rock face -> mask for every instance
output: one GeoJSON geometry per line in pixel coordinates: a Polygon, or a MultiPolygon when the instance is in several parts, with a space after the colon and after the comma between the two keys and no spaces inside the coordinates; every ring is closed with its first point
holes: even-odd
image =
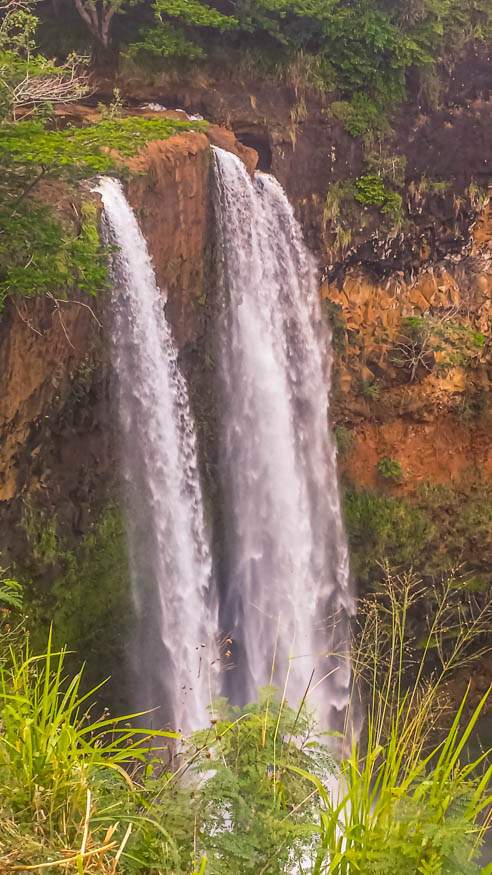
{"type": "MultiPolygon", "coordinates": [[[[99,402],[92,394],[92,357],[98,344],[99,326],[96,315],[86,302],[55,302],[48,299],[37,299],[33,301],[10,302],[2,316],[0,327],[0,362],[2,377],[2,388],[0,396],[0,507],[4,512],[6,503],[31,491],[46,492],[52,502],[64,501],[59,490],[53,491],[52,474],[72,474],[74,465],[97,466],[101,463],[101,438],[103,422],[99,410],[96,442],[98,448],[89,441],[87,427],[99,402]],[[72,402],[72,416],[68,418],[68,407],[72,402]],[[76,409],[84,399],[84,410],[76,409]]],[[[1,535],[5,537],[5,513],[0,513],[1,535]]]]}
{"type": "Polygon", "coordinates": [[[492,442],[490,438],[492,422],[492,214],[489,202],[473,230],[471,245],[463,257],[425,267],[410,281],[398,274],[380,282],[360,269],[349,270],[340,284],[323,283],[322,292],[331,316],[335,341],[338,351],[334,408],[337,421],[353,428],[352,443],[343,463],[343,469],[355,483],[368,487],[378,487],[377,464],[381,457],[390,457],[399,461],[408,474],[398,488],[401,493],[415,491],[424,482],[449,483],[472,475],[492,483],[492,442]]]}
{"type": "Polygon", "coordinates": [[[191,342],[203,333],[203,306],[199,305],[205,290],[205,254],[208,243],[210,143],[207,137],[202,133],[178,134],[165,141],[151,143],[132,163],[132,167],[139,174],[132,177],[128,186],[128,197],[136,213],[151,253],[159,285],[167,294],[166,310],[180,348],[191,342]]]}

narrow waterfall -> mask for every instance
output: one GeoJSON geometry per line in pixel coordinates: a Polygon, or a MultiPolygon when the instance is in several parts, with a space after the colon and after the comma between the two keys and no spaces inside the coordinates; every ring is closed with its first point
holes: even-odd
{"type": "Polygon", "coordinates": [[[134,644],[134,702],[138,709],[160,708],[152,719],[157,727],[166,723],[186,731],[209,723],[207,707],[214,692],[214,646],[217,624],[212,587],[211,561],[203,517],[195,435],[186,386],[178,367],[177,352],[163,311],[164,299],[157,286],[149,253],[136,219],[119,182],[105,177],[97,186],[102,197],[109,241],[118,248],[113,258],[112,345],[121,445],[121,461],[125,491],[126,517],[137,626],[134,644]]]}
{"type": "Polygon", "coordinates": [[[272,682],[286,691],[288,702],[297,707],[309,685],[307,702],[323,723],[335,724],[336,711],[341,712],[347,703],[350,673],[347,652],[347,620],[352,610],[348,582],[348,553],[341,517],[334,442],[328,429],[327,408],[331,366],[330,337],[321,317],[316,266],[303,241],[291,207],[279,183],[272,176],[258,172],[252,181],[241,161],[232,154],[216,148],[215,153],[220,288],[219,355],[222,396],[222,460],[227,508],[225,601],[222,607],[222,625],[232,631],[235,667],[228,673],[228,695],[240,703],[258,698],[258,688],[272,682]]]}

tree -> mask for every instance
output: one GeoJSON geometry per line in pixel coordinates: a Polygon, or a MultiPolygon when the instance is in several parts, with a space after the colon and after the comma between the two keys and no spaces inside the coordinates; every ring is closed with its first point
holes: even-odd
{"type": "Polygon", "coordinates": [[[95,39],[104,49],[108,49],[110,42],[110,28],[114,15],[122,11],[123,7],[131,5],[132,0],[74,0],[75,6],[79,14],[87,26],[90,32],[95,39]]]}
{"type": "Polygon", "coordinates": [[[27,107],[36,108],[54,101],[62,101],[67,102],[80,99],[88,90],[88,79],[82,60],[74,55],[70,56],[64,64],[56,65],[39,52],[36,47],[36,33],[39,19],[34,14],[35,0],[0,0],[0,120],[15,119],[16,110],[27,107]]]}

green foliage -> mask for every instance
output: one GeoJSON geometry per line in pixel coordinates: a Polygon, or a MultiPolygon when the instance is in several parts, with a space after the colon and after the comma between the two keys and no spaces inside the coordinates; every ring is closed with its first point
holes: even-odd
{"type": "MultiPolygon", "coordinates": [[[[55,652],[50,632],[46,652],[40,656],[32,655],[27,641],[21,649],[11,648],[10,661],[0,665],[0,771],[2,787],[0,798],[0,818],[3,824],[9,823],[7,859],[11,866],[18,860],[27,865],[34,859],[35,864],[53,860],[53,853],[58,846],[56,856],[62,856],[62,850],[76,846],[73,859],[81,872],[90,830],[93,840],[103,845],[106,828],[103,810],[92,820],[94,795],[101,805],[111,792],[113,810],[134,785],[124,768],[131,762],[147,762],[159,738],[175,737],[172,733],[154,732],[152,741],[146,730],[133,727],[130,721],[139,715],[126,715],[120,718],[92,717],[89,711],[97,688],[82,694],[82,672],[66,677],[65,648],[55,652]]],[[[136,811],[136,806],[120,806],[120,814],[125,818],[136,811]]],[[[0,839],[0,866],[3,861],[4,833],[0,839]]],[[[113,819],[112,833],[119,828],[113,819]]],[[[110,844],[110,848],[118,847],[118,843],[110,844]]]]}
{"type": "Polygon", "coordinates": [[[114,768],[131,759],[143,761],[148,753],[147,739],[140,740],[141,731],[129,728],[128,717],[91,721],[87,719],[88,702],[97,690],[80,695],[82,672],[77,673],[65,687],[65,649],[55,653],[50,634],[46,654],[38,657],[31,654],[28,643],[19,655],[12,653],[12,666],[0,667],[0,708],[2,731],[0,735],[0,768],[3,786],[8,789],[13,810],[30,808],[33,813],[44,803],[54,826],[61,821],[63,803],[68,797],[72,806],[85,806],[85,791],[82,799],[76,797],[74,789],[80,790],[81,772],[88,780],[92,771],[99,768],[114,768]]]}
{"type": "Polygon", "coordinates": [[[387,558],[393,568],[403,568],[411,566],[425,549],[427,545],[438,537],[435,522],[421,509],[403,500],[391,497],[381,496],[371,492],[346,489],[344,496],[344,515],[351,552],[352,569],[359,583],[365,585],[375,582],[380,573],[380,566],[387,558]]]}
{"type": "Polygon", "coordinates": [[[492,17],[485,0],[471,0],[464,6],[456,0],[417,0],[403,11],[398,5],[375,0],[237,0],[228,7],[219,2],[192,0],[156,0],[154,8],[158,23],[141,32],[137,41],[129,46],[129,54],[144,63],[151,61],[155,67],[160,60],[185,58],[193,59],[206,52],[224,63],[229,55],[236,59],[236,67],[242,67],[236,52],[277,60],[275,65],[258,62],[256,70],[265,68],[270,74],[288,78],[287,73],[302,58],[303,82],[328,91],[338,90],[340,97],[331,107],[333,114],[343,122],[349,132],[356,137],[388,129],[388,113],[405,97],[407,74],[416,67],[427,76],[434,71],[443,53],[453,53],[453,43],[463,45],[467,39],[488,39],[492,17]],[[202,40],[199,33],[207,28],[207,40],[202,40]]]}
{"type": "Polygon", "coordinates": [[[202,47],[186,37],[183,29],[163,21],[160,25],[143,28],[139,34],[139,39],[130,45],[125,52],[126,58],[137,63],[146,68],[161,68],[164,62],[171,60],[185,59],[191,61],[203,57],[205,53],[202,47]]]}
{"type": "Polygon", "coordinates": [[[337,303],[328,299],[324,299],[323,304],[326,313],[327,313],[331,328],[332,334],[332,343],[337,352],[341,354],[344,352],[347,340],[347,332],[346,321],[343,315],[341,306],[337,303]]]}
{"type": "Polygon", "coordinates": [[[403,471],[400,463],[396,460],[389,457],[382,457],[377,464],[377,469],[380,476],[385,480],[392,481],[398,483],[402,481],[403,477],[403,471]]]}
{"type": "Polygon", "coordinates": [[[154,0],[153,6],[156,16],[161,20],[166,17],[177,19],[186,24],[198,27],[216,28],[220,30],[225,30],[233,28],[237,25],[237,20],[232,16],[228,15],[224,15],[208,4],[197,0],[154,0]]]}
{"type": "Polygon", "coordinates": [[[200,797],[204,812],[199,834],[208,863],[207,871],[216,875],[227,875],[231,872],[254,873],[264,867],[272,875],[285,872],[288,862],[300,862],[303,857],[306,837],[311,832],[303,827],[313,807],[306,800],[311,791],[308,782],[295,778],[290,766],[305,768],[320,776],[334,771],[333,760],[316,737],[314,724],[303,712],[295,714],[271,689],[266,689],[258,705],[249,705],[244,709],[232,708],[224,701],[216,702],[217,718],[213,731],[197,733],[192,740],[198,748],[204,747],[193,769],[206,777],[200,797]]]}
{"type": "Polygon", "coordinates": [[[21,520],[20,524],[24,531],[32,557],[43,569],[52,564],[57,560],[60,550],[56,517],[48,516],[45,511],[34,506],[30,500],[26,499],[23,504],[21,520]]]}
{"type": "MultiPolygon", "coordinates": [[[[121,513],[115,505],[108,505],[75,549],[69,547],[60,534],[57,520],[31,508],[28,517],[24,516],[24,523],[28,536],[29,547],[35,561],[34,565],[25,564],[24,574],[35,578],[40,571],[50,567],[53,580],[48,592],[39,589],[35,579],[27,591],[29,612],[34,630],[33,634],[34,644],[40,649],[47,629],[53,620],[57,644],[67,644],[75,653],[68,659],[73,669],[78,666],[85,653],[91,655],[85,674],[85,680],[96,685],[101,679],[101,666],[105,676],[112,674],[115,679],[102,692],[114,702],[117,694],[123,695],[124,679],[125,649],[133,614],[125,529],[121,513]]],[[[118,699],[118,708],[125,704],[118,699]]]]}
{"type": "Polygon", "coordinates": [[[461,565],[463,574],[478,575],[485,581],[492,583],[490,571],[492,564],[492,492],[484,487],[474,486],[465,491],[458,488],[427,485],[412,499],[382,496],[370,491],[344,487],[344,513],[351,554],[352,569],[359,584],[365,587],[376,585],[380,577],[381,566],[386,560],[394,569],[407,569],[412,566],[425,579],[439,578],[461,565]]]}
{"type": "Polygon", "coordinates": [[[350,453],[354,442],[354,435],[352,430],[343,425],[338,425],[335,429],[335,437],[338,453],[342,458],[350,453]]]}
{"type": "Polygon", "coordinates": [[[381,176],[374,174],[368,174],[358,178],[355,183],[355,200],[364,206],[375,206],[379,208],[383,214],[387,215],[393,223],[400,223],[403,215],[403,205],[402,196],[398,193],[388,188],[385,184],[381,176]]]}
{"type": "Polygon", "coordinates": [[[21,295],[27,297],[49,293],[59,298],[66,298],[70,292],[78,289],[92,295],[106,288],[108,280],[105,249],[100,242],[96,209],[91,202],[82,203],[78,233],[73,227],[62,223],[48,206],[25,199],[13,210],[0,206],[0,310],[7,295],[21,295]]]}
{"type": "Polygon", "coordinates": [[[487,486],[473,485],[473,473],[469,472],[472,485],[468,489],[438,485],[424,485],[416,498],[416,506],[427,516],[430,525],[432,520],[439,520],[439,526],[435,528],[434,537],[428,544],[428,549],[420,554],[419,563],[423,573],[438,575],[451,567],[462,566],[464,572],[482,574],[486,580],[492,583],[492,576],[490,572],[492,565],[492,492],[487,486]]]}
{"type": "Polygon", "coordinates": [[[4,125],[0,142],[0,167],[8,168],[17,173],[32,174],[42,173],[57,177],[86,178],[99,173],[107,173],[121,167],[121,163],[108,150],[114,150],[124,157],[132,157],[150,141],[166,139],[175,134],[185,131],[206,129],[206,122],[192,122],[170,119],[147,119],[130,117],[105,119],[96,124],[83,127],[68,127],[62,130],[48,130],[41,122],[25,121],[4,125]]]}
{"type": "Polygon", "coordinates": [[[185,59],[189,61],[205,56],[205,48],[187,35],[186,28],[204,28],[222,31],[234,29],[239,24],[233,16],[225,15],[199,0],[153,0],[153,10],[156,23],[140,30],[138,40],[130,44],[125,53],[125,57],[144,66],[158,69],[171,59],[176,60],[185,59]]]}
{"type": "Polygon", "coordinates": [[[46,108],[51,100],[70,100],[82,97],[87,92],[87,84],[83,69],[83,60],[69,53],[67,59],[63,64],[56,65],[37,50],[37,35],[39,20],[36,14],[36,0],[21,0],[17,2],[0,1],[0,120],[15,118],[16,110],[20,107],[28,106],[31,114],[39,109],[46,108]]]}
{"type": "Polygon", "coordinates": [[[24,595],[22,585],[16,580],[6,576],[5,570],[0,570],[0,664],[9,663],[11,647],[19,647],[19,641],[22,641],[25,631],[21,612],[24,605],[24,595]]]}
{"type": "Polygon", "coordinates": [[[391,185],[402,188],[405,183],[406,159],[405,155],[398,154],[390,150],[382,135],[370,133],[364,137],[364,150],[365,162],[370,172],[376,174],[391,185]]]}
{"type": "Polygon", "coordinates": [[[398,367],[407,370],[411,381],[415,379],[419,366],[424,366],[428,372],[435,366],[439,370],[446,371],[453,367],[471,368],[482,362],[486,341],[486,337],[469,323],[458,318],[458,313],[451,309],[441,314],[428,313],[424,316],[413,316],[402,319],[399,337],[391,354],[391,361],[398,367]]]}
{"type": "Polygon", "coordinates": [[[48,177],[75,180],[122,169],[118,156],[131,157],[151,140],[164,139],[182,131],[203,129],[206,124],[164,119],[118,118],[114,113],[97,124],[85,127],[50,130],[40,121],[4,122],[0,131],[0,308],[7,295],[31,296],[48,293],[64,299],[70,292],[79,290],[93,295],[107,286],[106,251],[100,241],[96,208],[89,201],[83,202],[76,226],[57,216],[53,209],[34,200],[30,193],[41,179],[48,177]]]}
{"type": "Polygon", "coordinates": [[[372,379],[362,379],[359,386],[360,393],[366,400],[371,401],[376,401],[380,398],[381,390],[380,384],[376,381],[372,379]]]}
{"type": "Polygon", "coordinates": [[[364,93],[355,92],[350,101],[334,101],[330,108],[333,115],[342,122],[346,130],[354,137],[361,137],[372,131],[385,131],[388,127],[387,117],[381,107],[364,93]]]}
{"type": "Polygon", "coordinates": [[[353,648],[354,685],[361,699],[365,725],[360,742],[354,737],[350,751],[341,759],[337,788],[333,796],[323,784],[304,770],[293,770],[310,781],[320,797],[319,815],[320,833],[312,874],[349,875],[355,871],[370,875],[410,875],[447,872],[451,875],[480,875],[479,856],[488,822],[484,814],[490,802],[489,787],[492,776],[491,750],[470,757],[466,748],[479,719],[485,710],[490,691],[473,703],[467,692],[455,702],[449,700],[449,688],[456,670],[465,670],[490,616],[476,626],[473,617],[454,627],[454,640],[450,648],[444,643],[449,633],[449,615],[446,607],[449,590],[444,587],[433,615],[421,621],[423,632],[419,650],[413,636],[412,613],[422,595],[419,583],[410,575],[386,578],[381,593],[364,599],[358,606],[358,635],[353,648]],[[447,705],[445,729],[440,724],[447,705]]]}
{"type": "Polygon", "coordinates": [[[136,730],[128,723],[133,716],[92,718],[88,705],[97,690],[82,694],[81,673],[66,677],[65,651],[55,652],[49,637],[46,654],[32,657],[28,646],[12,651],[10,665],[0,666],[0,819],[9,826],[0,836],[0,864],[8,869],[59,863],[89,873],[116,871],[144,875],[153,872],[228,874],[232,872],[280,874],[292,870],[348,875],[353,872],[413,875],[433,871],[479,875],[476,862],[484,832],[480,817],[490,803],[491,765],[484,765],[486,755],[467,757],[467,744],[489,696],[469,705],[466,694],[443,732],[439,727],[454,671],[469,665],[490,616],[485,612],[478,623],[473,616],[461,616],[454,635],[449,639],[452,581],[438,596],[434,612],[420,621],[421,640],[413,639],[412,614],[422,594],[418,581],[409,576],[385,578],[380,592],[360,602],[358,612],[358,633],[352,647],[353,684],[365,718],[362,738],[335,758],[317,736],[315,726],[303,709],[295,712],[271,689],[264,690],[260,702],[238,710],[223,700],[214,702],[211,727],[196,733],[174,751],[173,772],[151,758],[172,734],[136,730]],[[136,762],[142,764],[136,782],[129,774],[136,762]]]}
{"type": "Polygon", "coordinates": [[[22,587],[16,580],[8,578],[0,578],[0,629],[1,627],[1,613],[4,609],[6,611],[15,610],[20,611],[23,604],[23,594],[22,587]]]}

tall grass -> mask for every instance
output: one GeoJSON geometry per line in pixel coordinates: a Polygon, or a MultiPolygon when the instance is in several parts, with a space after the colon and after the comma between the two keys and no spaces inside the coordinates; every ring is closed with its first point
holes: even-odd
{"type": "Polygon", "coordinates": [[[99,687],[82,693],[83,670],[68,678],[64,670],[66,650],[54,651],[50,632],[46,652],[40,656],[30,654],[28,638],[20,649],[10,648],[8,657],[0,667],[0,818],[2,825],[0,837],[0,872],[5,865],[7,871],[24,871],[33,859],[36,865],[59,856],[59,865],[72,863],[80,870],[81,861],[87,857],[91,867],[99,866],[106,853],[121,851],[122,841],[129,839],[125,828],[122,832],[114,817],[112,824],[103,818],[94,834],[95,804],[106,800],[111,789],[116,799],[122,796],[122,786],[133,787],[131,774],[137,764],[147,762],[155,750],[159,738],[177,737],[175,733],[153,732],[151,738],[147,730],[135,728],[131,721],[141,714],[114,718],[103,715],[96,719],[92,718],[90,705],[99,687]]]}
{"type": "MultiPolygon", "coordinates": [[[[330,875],[492,875],[492,867],[479,870],[479,852],[490,820],[492,768],[490,750],[471,757],[468,745],[488,704],[488,691],[479,694],[467,681],[476,656],[486,653],[491,604],[453,579],[429,594],[412,575],[388,576],[379,592],[361,601],[352,650],[353,680],[352,706],[338,757],[326,748],[304,707],[292,712],[282,694],[267,689],[260,703],[237,710],[223,700],[216,703],[213,722],[174,751],[176,768],[155,767],[156,750],[173,733],[147,733],[132,727],[132,716],[113,719],[104,714],[96,719],[90,704],[98,689],[82,692],[82,673],[65,677],[65,650],[54,651],[50,634],[45,654],[36,657],[18,637],[0,662],[0,872],[67,872],[79,875],[226,875],[281,875],[285,872],[330,875]]],[[[0,618],[5,629],[14,606],[7,606],[0,618]]]]}
{"type": "MultiPolygon", "coordinates": [[[[349,749],[339,764],[337,790],[330,792],[316,776],[309,776],[319,795],[319,823],[320,837],[312,867],[313,875],[361,873],[373,875],[472,875],[481,871],[478,862],[481,846],[490,823],[492,798],[489,789],[492,777],[491,750],[470,758],[467,746],[488,701],[490,690],[476,700],[469,690],[456,702],[452,694],[452,683],[462,671],[468,672],[473,656],[485,649],[482,637],[490,620],[490,604],[468,606],[461,612],[449,612],[450,593],[457,581],[451,580],[435,592],[434,611],[416,627],[414,610],[423,600],[423,592],[412,574],[399,577],[387,576],[383,592],[368,598],[361,605],[359,631],[353,653],[354,665],[353,698],[362,728],[358,737],[353,731],[349,749]]],[[[309,774],[297,768],[299,775],[306,779],[309,774]]]]}

